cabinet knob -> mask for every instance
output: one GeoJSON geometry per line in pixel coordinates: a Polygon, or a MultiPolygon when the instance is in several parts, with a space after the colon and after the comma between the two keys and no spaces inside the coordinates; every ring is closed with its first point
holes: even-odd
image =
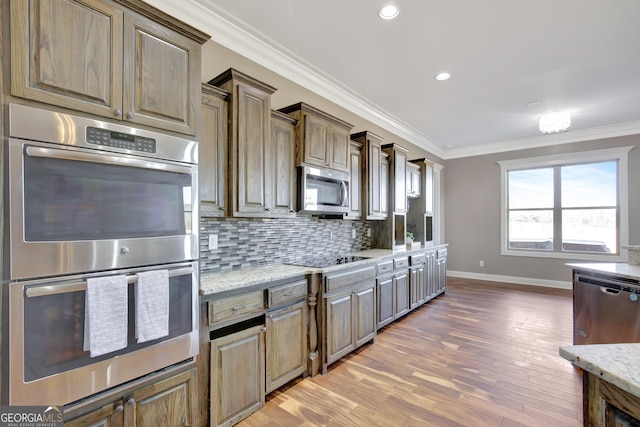
{"type": "Polygon", "coordinates": [[[120,413],[124,411],[124,407],[123,405],[119,405],[115,408],[115,412],[118,413],[120,413]]]}
{"type": "Polygon", "coordinates": [[[128,399],[126,403],[127,403],[127,405],[131,406],[135,405],[135,402],[136,404],[135,398],[132,397],[128,399]]]}
{"type": "Polygon", "coordinates": [[[261,331],[264,333],[266,333],[266,327],[263,327],[261,331]]]}
{"type": "Polygon", "coordinates": [[[264,210],[268,212],[268,211],[272,210],[269,208],[265,208],[264,210]]]}
{"type": "Polygon", "coordinates": [[[114,112],[115,116],[120,117],[122,116],[122,110],[118,109],[117,108],[114,112]]]}
{"type": "Polygon", "coordinates": [[[126,118],[128,119],[132,119],[134,117],[134,113],[132,112],[127,112],[126,114],[126,118]]]}

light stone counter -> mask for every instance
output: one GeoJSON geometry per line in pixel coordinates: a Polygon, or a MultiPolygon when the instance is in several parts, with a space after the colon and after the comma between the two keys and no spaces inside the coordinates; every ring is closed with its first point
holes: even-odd
{"type": "Polygon", "coordinates": [[[559,352],[562,357],[577,366],[635,396],[640,398],[640,371],[637,366],[640,359],[640,343],[630,343],[628,344],[599,344],[564,346],[560,347],[559,352]]]}
{"type": "Polygon", "coordinates": [[[581,269],[596,272],[609,274],[632,279],[640,279],[640,266],[636,265],[631,265],[627,263],[568,263],[567,266],[576,269],[581,269]]]}
{"type": "Polygon", "coordinates": [[[288,265],[277,264],[222,272],[213,272],[201,274],[200,283],[200,295],[207,295],[238,290],[249,290],[253,287],[258,287],[263,284],[305,275],[314,269],[303,267],[288,265]]]}
{"type": "Polygon", "coordinates": [[[237,291],[249,291],[273,282],[303,276],[310,273],[327,273],[347,268],[354,268],[369,265],[373,265],[379,260],[404,254],[408,255],[422,253],[428,250],[443,249],[448,245],[441,245],[433,247],[417,249],[409,251],[397,251],[382,249],[375,249],[353,252],[348,255],[363,257],[367,259],[323,268],[317,268],[284,264],[277,264],[255,267],[250,267],[237,270],[218,272],[210,272],[202,273],[200,279],[200,296],[207,296],[220,293],[228,295],[237,291]]]}

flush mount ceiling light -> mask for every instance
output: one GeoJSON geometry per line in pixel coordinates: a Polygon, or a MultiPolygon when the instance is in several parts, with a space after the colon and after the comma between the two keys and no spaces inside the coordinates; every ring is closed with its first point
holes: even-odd
{"type": "Polygon", "coordinates": [[[569,127],[571,123],[571,116],[569,111],[565,111],[561,112],[554,112],[541,116],[539,120],[539,130],[544,133],[554,133],[566,131],[569,127]]]}
{"type": "Polygon", "coordinates": [[[399,10],[396,6],[392,5],[389,5],[385,6],[379,10],[379,15],[382,19],[389,20],[394,18],[398,16],[399,12],[399,10]]]}
{"type": "Polygon", "coordinates": [[[443,81],[448,80],[451,76],[451,74],[447,72],[442,72],[435,76],[435,79],[439,81],[443,81]]]}

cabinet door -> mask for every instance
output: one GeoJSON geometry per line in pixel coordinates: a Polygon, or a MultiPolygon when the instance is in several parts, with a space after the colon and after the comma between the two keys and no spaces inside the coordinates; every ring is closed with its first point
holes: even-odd
{"type": "Polygon", "coordinates": [[[231,426],[255,412],[264,406],[265,377],[264,372],[265,355],[263,326],[257,326],[216,339],[211,342],[210,387],[210,426],[231,426]]]}
{"type": "Polygon", "coordinates": [[[227,121],[227,103],[222,99],[213,95],[202,93],[202,134],[199,146],[199,172],[201,214],[205,216],[224,216],[226,192],[225,178],[227,153],[226,149],[227,121]]]}
{"type": "Polygon", "coordinates": [[[195,425],[194,417],[197,399],[196,382],[196,370],[193,369],[136,391],[125,397],[125,425],[140,427],[155,427],[160,426],[175,427],[195,425]]]}
{"type": "Polygon", "coordinates": [[[338,126],[331,126],[330,129],[331,139],[329,168],[339,170],[348,171],[349,167],[349,130],[338,126]]]}
{"type": "Polygon", "coordinates": [[[374,338],[376,334],[375,298],[375,287],[373,286],[354,292],[355,324],[355,346],[358,347],[374,338]]]}
{"type": "Polygon", "coordinates": [[[63,0],[40,0],[36,1],[14,1],[10,3],[11,17],[11,87],[12,95],[76,110],[108,117],[115,117],[115,110],[121,108],[122,101],[123,33],[123,12],[115,8],[109,3],[98,0],[85,1],[63,0]]]}
{"type": "Polygon", "coordinates": [[[425,302],[427,297],[427,276],[426,272],[425,265],[420,265],[417,269],[418,291],[418,304],[421,304],[425,302]]]}
{"type": "Polygon", "coordinates": [[[369,141],[367,150],[368,162],[368,205],[367,210],[368,219],[375,219],[382,218],[383,207],[381,197],[382,197],[381,186],[382,173],[381,168],[382,156],[381,145],[369,141]]]}
{"type": "Polygon", "coordinates": [[[418,267],[412,267],[410,271],[409,281],[410,285],[410,308],[412,309],[416,308],[419,304],[420,300],[420,295],[419,286],[420,288],[419,279],[418,267]]]}
{"type": "Polygon", "coordinates": [[[192,135],[196,135],[196,126],[200,103],[200,44],[137,14],[129,13],[125,15],[124,40],[124,57],[123,118],[129,121],[192,135]]]}
{"type": "Polygon", "coordinates": [[[272,216],[285,217],[289,217],[294,216],[295,184],[294,170],[295,128],[295,124],[272,118],[271,129],[271,147],[270,151],[273,157],[272,163],[273,167],[273,201],[272,216]]]}
{"type": "Polygon", "coordinates": [[[124,406],[123,401],[120,400],[95,410],[89,413],[64,423],[65,427],[123,427],[124,406]]]}
{"type": "Polygon", "coordinates": [[[410,292],[408,276],[408,271],[398,275],[394,278],[395,302],[396,300],[395,309],[395,319],[405,314],[409,311],[410,305],[410,292]]]}
{"type": "Polygon", "coordinates": [[[359,144],[351,145],[350,152],[349,168],[350,172],[350,183],[349,194],[350,200],[348,213],[345,217],[349,219],[360,219],[362,215],[361,214],[362,203],[361,198],[362,177],[361,149],[359,144]]]}
{"type": "Polygon", "coordinates": [[[326,304],[327,316],[326,314],[327,330],[326,342],[327,348],[327,361],[328,365],[354,349],[352,305],[353,303],[351,292],[338,294],[334,296],[326,298],[326,304]]]}
{"type": "Polygon", "coordinates": [[[393,156],[394,170],[394,212],[402,213],[407,211],[406,179],[406,171],[407,157],[403,152],[395,151],[393,156]]]}
{"type": "Polygon", "coordinates": [[[381,163],[380,168],[380,198],[381,218],[388,218],[389,206],[388,200],[389,188],[389,165],[388,156],[384,153],[382,153],[381,163]]]}
{"type": "Polygon", "coordinates": [[[252,87],[240,84],[236,88],[236,111],[237,123],[232,124],[236,127],[237,139],[234,143],[233,154],[237,160],[235,175],[237,188],[233,189],[236,200],[234,208],[234,215],[241,216],[248,214],[248,216],[269,216],[271,203],[271,182],[272,172],[269,167],[270,154],[268,150],[271,135],[270,128],[270,95],[252,87]]]}
{"type": "Polygon", "coordinates": [[[329,122],[320,118],[310,115],[304,114],[304,162],[323,167],[329,166],[330,132],[330,127],[329,122]]]}
{"type": "Polygon", "coordinates": [[[435,276],[436,280],[436,287],[435,292],[439,293],[444,291],[446,287],[446,258],[441,258],[436,260],[436,272],[435,276]]]}
{"type": "Polygon", "coordinates": [[[394,284],[393,279],[390,277],[386,279],[378,280],[377,285],[377,329],[393,321],[394,317],[394,308],[395,304],[394,297],[394,284]]]}
{"type": "Polygon", "coordinates": [[[267,315],[266,326],[266,393],[269,393],[282,385],[303,374],[306,369],[307,343],[306,318],[306,303],[302,302],[292,306],[271,312],[267,315]]]}

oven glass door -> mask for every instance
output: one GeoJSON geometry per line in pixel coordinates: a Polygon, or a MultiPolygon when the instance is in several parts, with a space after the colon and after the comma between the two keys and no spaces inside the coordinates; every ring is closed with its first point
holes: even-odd
{"type": "MultiPolygon", "coordinates": [[[[23,373],[23,382],[29,382],[95,364],[103,360],[125,355],[175,337],[191,333],[194,328],[194,306],[193,301],[194,287],[193,266],[169,270],[169,336],[138,344],[135,337],[135,312],[134,285],[130,284],[128,291],[128,346],[121,350],[91,358],[88,351],[83,351],[84,335],[85,303],[86,283],[82,279],[56,283],[46,282],[26,286],[20,283],[12,284],[20,294],[11,296],[24,299],[18,303],[23,306],[23,311],[16,320],[22,323],[23,373]]],[[[167,361],[167,366],[178,361],[167,361]]],[[[162,354],[158,354],[157,358],[163,358],[162,354]]]]}
{"type": "Polygon", "coordinates": [[[97,160],[92,153],[84,156],[77,152],[25,145],[23,162],[24,238],[26,242],[92,240],[153,237],[191,234],[191,175],[174,170],[169,171],[148,161],[141,161],[104,154],[97,160]]]}

